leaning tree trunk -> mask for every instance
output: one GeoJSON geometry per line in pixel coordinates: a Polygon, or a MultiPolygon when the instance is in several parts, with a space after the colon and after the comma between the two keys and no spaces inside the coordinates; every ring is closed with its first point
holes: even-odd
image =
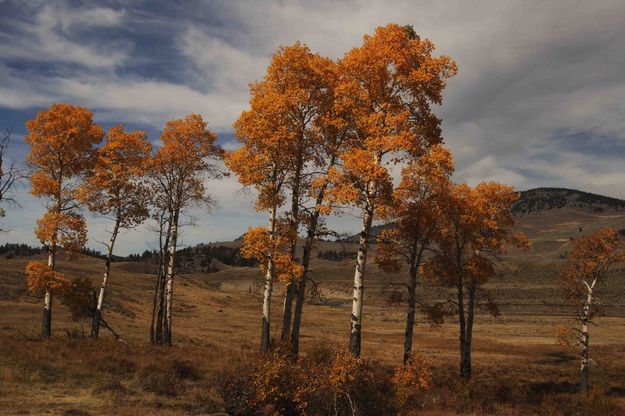
{"type": "Polygon", "coordinates": [[[292,317],[293,311],[293,301],[296,296],[297,286],[297,282],[293,281],[289,281],[286,286],[285,295],[283,306],[282,325],[281,332],[281,336],[280,340],[281,344],[286,345],[288,342],[290,334],[292,317]]]}
{"type": "MultiPolygon", "coordinates": [[[[303,270],[301,278],[297,285],[296,291],[295,306],[293,314],[293,323],[290,340],[290,347],[291,357],[294,361],[298,358],[299,348],[299,343],[300,331],[302,319],[302,315],[306,292],[306,286],[309,270],[312,249],[318,230],[317,230],[320,213],[320,208],[324,202],[325,194],[328,184],[327,180],[320,189],[317,195],[314,211],[310,219],[308,226],[306,239],[303,250],[302,263],[303,270]]],[[[333,156],[329,166],[334,166],[336,160],[333,156]]]]}
{"type": "Polygon", "coordinates": [[[94,313],[92,322],[91,337],[94,338],[98,338],[104,297],[106,287],[109,279],[114,245],[118,234],[121,220],[121,215],[118,213],[115,224],[108,246],[107,257],[105,263],[105,269],[103,279],[100,288],[96,306],[94,313]]]}
{"type": "MultiPolygon", "coordinates": [[[[51,336],[52,307],[52,294],[49,289],[45,291],[44,300],[44,306],[42,314],[42,336],[46,338],[51,336]]],[[[48,249],[48,266],[53,270],[55,269],[56,261],[56,244],[54,241],[48,249]]]]}
{"type": "Polygon", "coordinates": [[[150,332],[150,338],[152,343],[163,344],[163,319],[165,278],[167,254],[168,250],[171,231],[171,217],[170,215],[167,221],[167,225],[164,245],[163,242],[163,226],[162,219],[159,225],[159,261],[153,299],[152,318],[150,332]],[[158,307],[158,317],[157,314],[157,305],[158,307]]]}
{"type": "MultiPolygon", "coordinates": [[[[261,332],[260,353],[266,353],[270,347],[270,323],[271,319],[270,315],[271,309],[271,301],[273,286],[274,265],[273,260],[273,254],[271,251],[268,256],[267,267],[265,277],[265,284],[263,298],[262,321],[261,332]]],[[[271,210],[270,217],[270,232],[269,237],[271,246],[275,237],[275,229],[276,213],[277,207],[274,205],[271,210]]]]}
{"type": "Polygon", "coordinates": [[[363,223],[363,227],[360,236],[356,267],[354,277],[353,298],[352,311],[350,323],[349,352],[355,356],[360,358],[361,350],[361,341],[362,315],[364,296],[364,281],[368,247],[369,240],[373,217],[373,207],[368,207],[364,210],[363,223]]]}
{"type": "Polygon", "coordinates": [[[410,281],[408,287],[408,307],[406,317],[406,323],[404,345],[403,363],[407,364],[412,354],[413,336],[416,311],[416,298],[417,276],[417,269],[411,266],[410,275],[410,281]]]}
{"type": "Polygon", "coordinates": [[[588,391],[589,385],[589,333],[590,311],[593,300],[593,291],[591,285],[588,289],[586,301],[584,302],[581,320],[581,357],[580,380],[580,392],[585,393],[588,391]]]}
{"type": "Polygon", "coordinates": [[[170,243],[169,247],[168,264],[165,282],[165,305],[164,334],[164,343],[170,346],[172,345],[172,322],[173,300],[173,287],[175,271],[175,257],[178,232],[178,226],[179,212],[177,209],[172,218],[170,243]]]}

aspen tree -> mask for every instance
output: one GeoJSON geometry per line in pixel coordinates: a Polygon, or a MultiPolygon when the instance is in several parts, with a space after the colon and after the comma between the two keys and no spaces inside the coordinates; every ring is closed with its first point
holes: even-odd
{"type": "Polygon", "coordinates": [[[483,286],[495,273],[496,260],[511,247],[529,249],[529,242],[524,234],[513,231],[514,220],[511,211],[512,204],[520,197],[511,187],[492,182],[478,184],[473,188],[465,184],[453,185],[443,206],[443,214],[444,224],[437,240],[438,246],[437,253],[429,264],[428,272],[435,278],[440,279],[443,285],[450,289],[450,304],[459,321],[460,359],[460,378],[469,381],[472,373],[472,339],[476,308],[482,303],[494,316],[499,314],[498,307],[491,295],[483,286]]]}
{"type": "Polygon", "coordinates": [[[144,180],[146,173],[147,163],[151,150],[151,145],[144,131],[125,132],[122,125],[117,125],[109,130],[105,144],[97,150],[94,166],[78,192],[78,198],[92,211],[112,217],[113,227],[109,241],[106,245],[107,249],[104,274],[99,290],[92,323],[91,336],[96,339],[99,334],[100,323],[106,287],[109,279],[114,246],[120,229],[133,228],[140,224],[147,218],[148,212],[149,193],[144,180]]]}
{"type": "MultiPolygon", "coordinates": [[[[250,86],[250,109],[243,112],[234,125],[237,137],[242,147],[227,156],[226,163],[231,170],[236,173],[242,186],[255,188],[258,192],[256,210],[269,212],[268,239],[275,240],[277,213],[286,201],[286,191],[291,191],[291,209],[289,213],[292,239],[290,251],[292,261],[295,257],[300,217],[301,191],[305,183],[304,172],[314,156],[312,142],[311,125],[317,114],[318,101],[324,92],[322,79],[328,60],[310,52],[306,46],[298,44],[282,48],[273,56],[263,80],[250,86]]],[[[273,254],[268,253],[263,296],[263,309],[261,329],[261,351],[265,352],[270,348],[271,302],[275,275],[273,254]]],[[[291,319],[292,300],[294,293],[294,281],[287,281],[287,289],[284,303],[282,341],[287,341],[291,319]]]]}
{"type": "Polygon", "coordinates": [[[416,162],[413,162],[402,170],[402,179],[398,188],[394,191],[391,204],[382,210],[381,217],[393,224],[392,228],[383,230],[379,236],[376,261],[381,269],[392,272],[399,272],[404,265],[409,269],[407,282],[402,283],[408,293],[404,347],[403,364],[407,364],[412,354],[413,333],[415,321],[417,298],[417,288],[419,284],[421,268],[425,267],[427,251],[433,249],[442,225],[441,217],[446,196],[451,185],[450,176],[453,170],[452,154],[440,145],[435,145],[416,162]]]}
{"type": "MultiPolygon", "coordinates": [[[[269,224],[267,231],[268,246],[272,251],[276,237],[277,210],[284,202],[284,186],[288,173],[287,167],[289,162],[284,153],[280,149],[280,144],[289,140],[291,136],[288,130],[279,125],[279,116],[274,117],[263,114],[259,111],[263,106],[263,101],[272,101],[270,92],[260,92],[264,87],[257,84],[253,88],[252,110],[243,113],[235,124],[238,139],[244,146],[226,155],[225,161],[228,167],[237,174],[239,181],[243,186],[255,188],[258,192],[256,203],[256,210],[269,212],[269,224]]],[[[264,353],[270,349],[271,303],[275,273],[273,252],[268,251],[264,268],[265,281],[263,292],[260,351],[264,353]]]]}
{"type": "MultiPolygon", "coordinates": [[[[310,183],[310,175],[316,168],[319,163],[316,145],[318,144],[318,129],[315,123],[325,110],[324,105],[328,102],[327,97],[331,90],[329,85],[334,64],[331,60],[311,52],[306,45],[298,42],[292,45],[280,48],[274,55],[263,81],[267,85],[281,97],[280,107],[284,114],[284,119],[293,133],[292,139],[282,149],[290,160],[289,171],[285,185],[290,193],[290,208],[288,216],[294,237],[290,249],[291,260],[296,260],[298,230],[301,222],[301,208],[305,193],[310,183]]],[[[289,280],[286,285],[280,342],[284,344],[289,342],[292,317],[292,304],[295,297],[298,280],[289,280]]]]}
{"type": "Polygon", "coordinates": [[[354,356],[360,356],[365,274],[368,248],[375,211],[390,202],[393,184],[387,164],[417,158],[430,146],[441,142],[440,120],[431,112],[431,105],[441,103],[445,80],[456,72],[455,62],[445,56],[433,57],[434,46],[431,42],[416,35],[411,27],[390,24],[383,27],[378,27],[373,36],[365,35],[363,45],[348,52],[339,64],[340,81],[337,87],[338,106],[346,111],[352,127],[348,148],[341,156],[342,168],[334,173],[332,192],[337,202],[351,204],[361,211],[362,222],[354,278],[352,311],[350,321],[349,350],[354,356]]]}
{"type": "Polygon", "coordinates": [[[580,392],[587,393],[589,386],[589,353],[590,341],[589,326],[593,324],[598,312],[599,299],[596,292],[599,287],[604,284],[609,277],[610,269],[615,265],[625,261],[625,253],[623,245],[616,230],[611,228],[604,228],[590,235],[578,238],[574,241],[567,264],[562,270],[560,276],[560,282],[565,294],[565,301],[575,306],[576,310],[575,324],[560,333],[560,341],[565,340],[580,346],[580,392]]]}
{"type": "Polygon", "coordinates": [[[175,256],[177,248],[181,215],[190,207],[200,205],[211,206],[215,203],[212,198],[206,191],[204,183],[206,179],[217,179],[223,175],[218,162],[223,158],[223,150],[216,143],[216,135],[208,129],[208,125],[199,114],[191,114],[182,119],[176,119],[168,121],[161,136],[161,146],[150,161],[149,171],[154,183],[155,199],[164,206],[170,216],[168,223],[167,263],[164,269],[164,293],[163,342],[168,345],[172,345],[172,326],[173,294],[175,271],[175,256]]]}
{"type": "Polygon", "coordinates": [[[338,83],[340,73],[336,64],[328,62],[325,79],[325,92],[322,99],[319,103],[319,113],[313,124],[314,139],[311,143],[315,156],[314,164],[306,176],[307,180],[306,192],[302,193],[302,221],[306,228],[306,232],[302,255],[302,276],[297,282],[292,326],[289,345],[292,359],[296,359],[299,352],[299,338],[306,292],[307,280],[309,280],[310,262],[313,246],[318,237],[327,233],[324,224],[324,218],[338,209],[329,191],[332,184],[331,175],[340,164],[340,156],[345,150],[345,146],[350,130],[350,125],[346,112],[340,107],[336,105],[336,87],[338,83]]]}
{"type": "MultiPolygon", "coordinates": [[[[39,112],[33,120],[29,120],[26,124],[28,132],[24,139],[30,148],[26,161],[31,170],[31,192],[35,197],[47,199],[47,212],[37,222],[35,233],[37,237],[47,247],[48,257],[46,277],[57,276],[55,272],[57,249],[61,247],[68,252],[80,250],[86,242],[86,225],[83,217],[77,211],[79,204],[76,195],[80,180],[93,165],[95,146],[102,140],[104,133],[100,126],[93,122],[92,113],[86,108],[65,104],[53,104],[48,110],[39,112]]],[[[51,334],[52,306],[52,289],[43,286],[44,298],[42,335],[48,338],[51,334]]]]}

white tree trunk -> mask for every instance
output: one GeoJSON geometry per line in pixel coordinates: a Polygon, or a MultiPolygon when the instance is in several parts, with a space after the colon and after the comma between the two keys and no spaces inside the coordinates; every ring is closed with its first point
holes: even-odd
{"type": "Polygon", "coordinates": [[[359,357],[361,353],[361,339],[362,317],[364,294],[364,282],[367,254],[371,227],[373,219],[373,208],[369,207],[364,210],[363,221],[363,225],[359,240],[359,247],[357,257],[357,262],[354,276],[353,297],[352,311],[350,323],[350,329],[349,350],[354,356],[359,357]]]}
{"type": "Polygon", "coordinates": [[[166,289],[165,293],[166,297],[165,302],[166,308],[165,312],[164,333],[164,342],[168,345],[172,346],[172,321],[173,299],[173,287],[175,271],[175,257],[177,242],[179,210],[175,210],[171,226],[171,233],[169,251],[169,258],[166,276],[166,289]]]}
{"type": "Polygon", "coordinates": [[[114,227],[107,249],[107,257],[105,261],[105,269],[103,279],[99,291],[96,307],[93,318],[92,325],[91,337],[98,338],[104,297],[106,288],[110,274],[111,264],[114,246],[119,230],[121,219],[120,215],[118,213],[114,227]]]}
{"type": "MultiPolygon", "coordinates": [[[[265,277],[265,283],[263,299],[262,321],[261,334],[261,341],[260,350],[263,354],[268,351],[270,347],[270,323],[271,319],[270,315],[271,309],[271,301],[273,286],[274,265],[273,260],[273,253],[270,252],[268,256],[268,262],[265,277]]],[[[270,235],[269,233],[270,244],[274,242],[275,234],[276,206],[274,206],[271,211],[270,216],[270,235]]]]}
{"type": "MultiPolygon", "coordinates": [[[[52,306],[52,292],[46,289],[44,297],[44,305],[42,317],[42,337],[50,337],[51,335],[52,306]]],[[[56,246],[49,247],[48,256],[48,265],[53,271],[55,268],[55,258],[56,246]]]]}
{"type": "Polygon", "coordinates": [[[586,300],[584,303],[581,320],[581,344],[580,387],[580,391],[585,394],[588,391],[589,383],[589,328],[588,328],[591,318],[591,309],[593,301],[593,288],[596,282],[587,286],[587,295],[586,300]]]}

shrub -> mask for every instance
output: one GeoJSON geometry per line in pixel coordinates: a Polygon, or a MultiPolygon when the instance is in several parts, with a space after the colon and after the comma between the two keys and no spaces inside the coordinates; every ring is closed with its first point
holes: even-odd
{"type": "Polygon", "coordinates": [[[432,382],[432,364],[430,359],[422,355],[413,355],[405,365],[397,367],[393,376],[393,384],[395,389],[396,399],[399,406],[413,408],[418,406],[421,392],[429,389],[432,382]]]}
{"type": "Polygon", "coordinates": [[[176,397],[180,392],[183,386],[181,381],[175,372],[170,369],[168,371],[152,365],[143,368],[139,374],[140,386],[144,391],[158,394],[163,396],[176,397]]]}
{"type": "Polygon", "coordinates": [[[346,415],[395,415],[394,391],[391,374],[384,369],[357,358],[348,353],[321,346],[313,349],[310,355],[295,362],[290,360],[288,354],[279,351],[263,356],[256,355],[248,357],[229,367],[220,375],[219,391],[224,401],[226,412],[233,415],[315,415],[319,414],[346,415]]]}

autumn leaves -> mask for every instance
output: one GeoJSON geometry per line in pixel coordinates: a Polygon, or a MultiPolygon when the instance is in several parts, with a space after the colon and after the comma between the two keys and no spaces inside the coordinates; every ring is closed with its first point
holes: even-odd
{"type": "Polygon", "coordinates": [[[30,288],[44,291],[44,303],[42,329],[42,336],[51,336],[52,305],[52,292],[62,290],[65,281],[62,275],[54,272],[57,252],[59,246],[71,253],[83,247],[86,241],[86,224],[78,209],[79,204],[76,195],[79,186],[77,180],[91,168],[93,163],[94,146],[102,140],[104,134],[101,128],[93,122],[91,112],[84,108],[63,104],[55,104],[47,111],[38,113],[36,118],[27,122],[28,133],[25,137],[25,141],[31,148],[26,160],[32,170],[31,183],[31,191],[34,196],[46,200],[47,211],[37,223],[35,234],[48,250],[48,266],[29,264],[26,269],[30,288]]]}
{"type": "MultiPolygon", "coordinates": [[[[409,293],[404,362],[410,362],[416,307],[415,295],[421,274],[427,269],[449,290],[451,310],[464,322],[461,327],[464,368],[470,368],[470,343],[475,307],[483,298],[481,284],[494,273],[493,260],[510,245],[524,246],[526,241],[509,230],[513,223],[509,208],[517,197],[511,188],[496,184],[481,184],[475,188],[452,184],[453,162],[450,152],[442,146],[440,119],[432,112],[432,106],[441,103],[445,80],[456,73],[455,63],[447,56],[434,56],[434,44],[417,36],[411,28],[390,24],[364,37],[363,44],[336,61],[319,56],[300,43],[281,48],[274,56],[263,80],[251,86],[250,108],[234,123],[241,147],[226,156],[226,163],[244,186],[258,190],[257,209],[269,213],[269,227],[250,229],[245,238],[244,254],[259,259],[265,278],[261,340],[261,352],[270,349],[271,303],[274,279],[286,282],[283,312],[281,343],[297,357],[305,286],[309,276],[310,252],[316,239],[325,232],[323,217],[351,208],[360,214],[362,225],[354,275],[353,302],[350,321],[349,350],[355,357],[361,354],[364,298],[368,252],[373,222],[381,220],[395,224],[380,236],[377,254],[378,266],[391,271],[409,270],[406,285],[409,293]],[[393,180],[393,166],[404,166],[400,183],[396,187],[393,180]],[[296,240],[303,228],[305,236],[301,261],[296,240]]],[[[470,377],[470,369],[462,375],[470,377]]]]}
{"type": "Polygon", "coordinates": [[[92,113],[85,108],[63,104],[53,104],[49,110],[41,112],[32,120],[27,123],[28,133],[25,139],[30,148],[27,160],[31,169],[31,193],[46,201],[47,211],[37,222],[35,235],[46,246],[48,253],[47,265],[35,262],[29,263],[26,270],[30,289],[44,294],[43,336],[51,336],[52,294],[70,293],[77,282],[69,282],[62,274],[55,271],[57,251],[61,248],[67,253],[81,251],[87,240],[86,223],[79,209],[85,207],[112,220],[103,279],[94,305],[89,305],[89,297],[82,298],[83,305],[72,302],[77,308],[88,311],[93,320],[91,335],[98,338],[105,291],[110,274],[114,246],[120,230],[134,227],[144,222],[152,212],[155,217],[165,218],[168,242],[167,254],[162,257],[157,291],[162,291],[164,302],[161,306],[166,312],[158,324],[165,328],[164,342],[171,342],[171,310],[174,273],[173,269],[179,212],[192,204],[209,202],[203,183],[205,176],[217,177],[221,173],[213,161],[221,159],[223,151],[214,144],[216,138],[199,115],[192,114],[185,118],[168,122],[161,137],[162,146],[154,152],[146,133],[142,131],[126,132],[120,124],[108,130],[105,143],[101,143],[105,132],[92,120],[92,113]]]}
{"type": "MultiPolygon", "coordinates": [[[[476,304],[484,299],[482,285],[494,272],[493,260],[511,245],[525,246],[525,240],[510,231],[513,221],[508,209],[517,197],[511,188],[491,183],[473,187],[452,184],[453,163],[451,154],[442,144],[441,122],[431,108],[441,103],[446,80],[456,73],[456,65],[449,57],[435,55],[433,43],[416,35],[412,28],[389,24],[364,37],[363,44],[336,61],[312,52],[302,43],[280,48],[273,57],[263,79],[250,86],[250,104],[233,125],[241,147],[225,154],[204,120],[196,114],[167,122],[158,149],[152,150],[145,132],[127,132],[119,125],[108,131],[106,143],[99,145],[105,133],[93,121],[89,110],[68,105],[54,105],[28,123],[33,194],[46,199],[49,210],[39,222],[37,236],[48,246],[49,265],[29,265],[30,284],[46,293],[45,317],[51,313],[51,296],[64,278],[54,271],[57,248],[73,251],[85,245],[86,226],[78,208],[82,206],[113,219],[104,276],[93,314],[92,336],[97,337],[114,244],[120,228],[132,228],[152,214],[160,233],[160,263],[154,291],[151,341],[171,345],[173,289],[180,217],[189,206],[213,204],[205,189],[205,180],[222,177],[221,158],[242,185],[257,190],[256,209],[268,213],[268,226],[250,229],[244,237],[243,256],[258,259],[265,278],[260,348],[263,353],[271,349],[271,311],[274,281],[285,282],[280,342],[296,359],[307,284],[310,280],[310,255],[316,240],[328,233],[324,218],[353,209],[363,221],[354,273],[353,302],[349,323],[349,352],[357,357],[361,355],[367,261],[373,223],[380,220],[395,224],[378,238],[377,264],[385,270],[408,270],[406,284],[409,293],[404,360],[409,365],[416,308],[415,296],[422,273],[429,273],[450,291],[449,303],[461,322],[461,347],[470,360],[471,334],[476,304]],[[395,167],[402,168],[400,181],[393,181],[395,167]]],[[[50,335],[50,318],[45,318],[44,335],[50,335]]]]}

